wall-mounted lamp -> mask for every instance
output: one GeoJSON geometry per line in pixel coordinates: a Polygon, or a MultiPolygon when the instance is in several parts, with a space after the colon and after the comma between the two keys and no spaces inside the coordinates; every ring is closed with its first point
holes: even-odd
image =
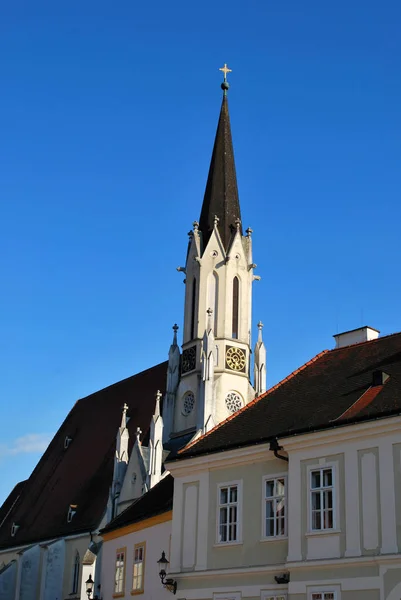
{"type": "Polygon", "coordinates": [[[279,584],[288,584],[290,580],[290,574],[288,573],[282,573],[284,574],[280,575],[274,577],[275,581],[279,584]]]}
{"type": "Polygon", "coordinates": [[[88,579],[87,579],[85,583],[86,585],[86,591],[88,598],[88,600],[90,599],[93,589],[94,585],[94,582],[90,574],[88,579]]]}
{"type": "Polygon", "coordinates": [[[167,589],[174,594],[176,594],[177,588],[177,582],[171,578],[167,578],[167,573],[169,562],[166,558],[164,550],[162,552],[161,558],[157,561],[159,568],[159,574],[161,581],[162,585],[167,589]]]}

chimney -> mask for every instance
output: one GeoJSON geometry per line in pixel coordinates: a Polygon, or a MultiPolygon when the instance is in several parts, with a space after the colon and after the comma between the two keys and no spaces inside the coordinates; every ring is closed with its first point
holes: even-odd
{"type": "Polygon", "coordinates": [[[379,338],[380,331],[376,329],[366,326],[344,332],[333,336],[336,342],[336,348],[340,348],[351,345],[373,340],[379,338]]]}

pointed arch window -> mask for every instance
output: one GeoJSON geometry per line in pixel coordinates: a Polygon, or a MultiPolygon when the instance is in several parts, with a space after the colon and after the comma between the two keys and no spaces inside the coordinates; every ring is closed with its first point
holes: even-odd
{"type": "Polygon", "coordinates": [[[209,274],[208,281],[208,304],[207,308],[211,308],[213,311],[213,331],[215,336],[217,336],[217,327],[218,305],[218,276],[216,272],[212,272],[214,273],[209,274]]]}
{"type": "Polygon", "coordinates": [[[191,309],[191,321],[190,338],[191,340],[195,338],[195,317],[196,301],[196,297],[197,285],[196,278],[194,278],[192,284],[192,288],[191,309]]]}
{"type": "Polygon", "coordinates": [[[78,550],[75,555],[72,577],[72,594],[77,594],[78,592],[79,579],[80,571],[80,556],[78,552],[78,550]]]}
{"type": "Polygon", "coordinates": [[[238,339],[239,335],[239,280],[236,275],[233,279],[233,287],[232,310],[232,339],[238,339]]]}

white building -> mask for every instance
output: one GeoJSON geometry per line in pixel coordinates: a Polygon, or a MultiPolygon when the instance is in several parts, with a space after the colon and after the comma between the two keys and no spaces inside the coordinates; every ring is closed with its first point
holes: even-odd
{"type": "Polygon", "coordinates": [[[145,599],[151,599],[158,598],[167,600],[171,597],[169,592],[164,588],[158,575],[158,566],[157,562],[161,557],[163,551],[168,558],[170,554],[173,489],[173,478],[166,474],[159,483],[132,505],[115,518],[102,532],[103,540],[101,586],[103,600],[120,597],[128,598],[133,595],[140,595],[145,599]]]}
{"type": "Polygon", "coordinates": [[[348,346],[350,332],[337,336],[337,348],[321,353],[225,422],[188,446],[167,466],[175,480],[172,534],[171,569],[181,597],[191,600],[250,599],[273,600],[400,600],[401,589],[401,333],[378,338],[378,332],[366,327],[352,332],[353,344],[348,346]]]}

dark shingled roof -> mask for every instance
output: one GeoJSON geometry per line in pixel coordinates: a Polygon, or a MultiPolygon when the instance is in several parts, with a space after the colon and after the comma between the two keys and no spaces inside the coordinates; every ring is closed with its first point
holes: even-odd
{"type": "Polygon", "coordinates": [[[6,499],[0,509],[0,527],[12,509],[22,492],[24,486],[27,480],[25,480],[20,482],[15,486],[6,499]]]}
{"type": "MultiPolygon", "coordinates": [[[[117,432],[121,422],[122,408],[125,402],[129,407],[128,413],[131,449],[135,439],[135,433],[138,425],[146,435],[154,411],[156,390],[165,390],[167,363],[165,362],[110,386],[76,402],[28,480],[24,484],[18,498],[0,526],[0,549],[92,530],[99,526],[105,509],[112,477],[117,432]],[[77,504],[77,511],[71,522],[67,523],[67,515],[70,504],[77,504]],[[14,522],[20,526],[15,537],[11,537],[11,527],[14,522]],[[63,448],[66,435],[72,438],[68,449],[63,448]]],[[[7,513],[3,505],[0,515],[7,513]]],[[[11,504],[8,498],[5,503],[11,504]]]]}
{"type": "Polygon", "coordinates": [[[374,340],[321,353],[285,379],[209,432],[180,451],[176,459],[181,459],[264,442],[278,438],[385,416],[401,412],[401,332],[374,340]],[[390,376],[382,385],[372,386],[373,373],[381,371],[390,376]]]}
{"type": "Polygon", "coordinates": [[[162,480],[110,522],[100,533],[112,531],[133,523],[139,522],[143,520],[172,510],[173,502],[174,480],[172,476],[168,473],[162,480]]]}
{"type": "Polygon", "coordinates": [[[234,157],[227,97],[224,94],[221,108],[208,177],[199,223],[199,229],[202,233],[203,241],[204,250],[213,231],[215,215],[219,218],[218,229],[225,249],[227,250],[233,233],[236,229],[235,220],[241,218],[234,157]]]}

